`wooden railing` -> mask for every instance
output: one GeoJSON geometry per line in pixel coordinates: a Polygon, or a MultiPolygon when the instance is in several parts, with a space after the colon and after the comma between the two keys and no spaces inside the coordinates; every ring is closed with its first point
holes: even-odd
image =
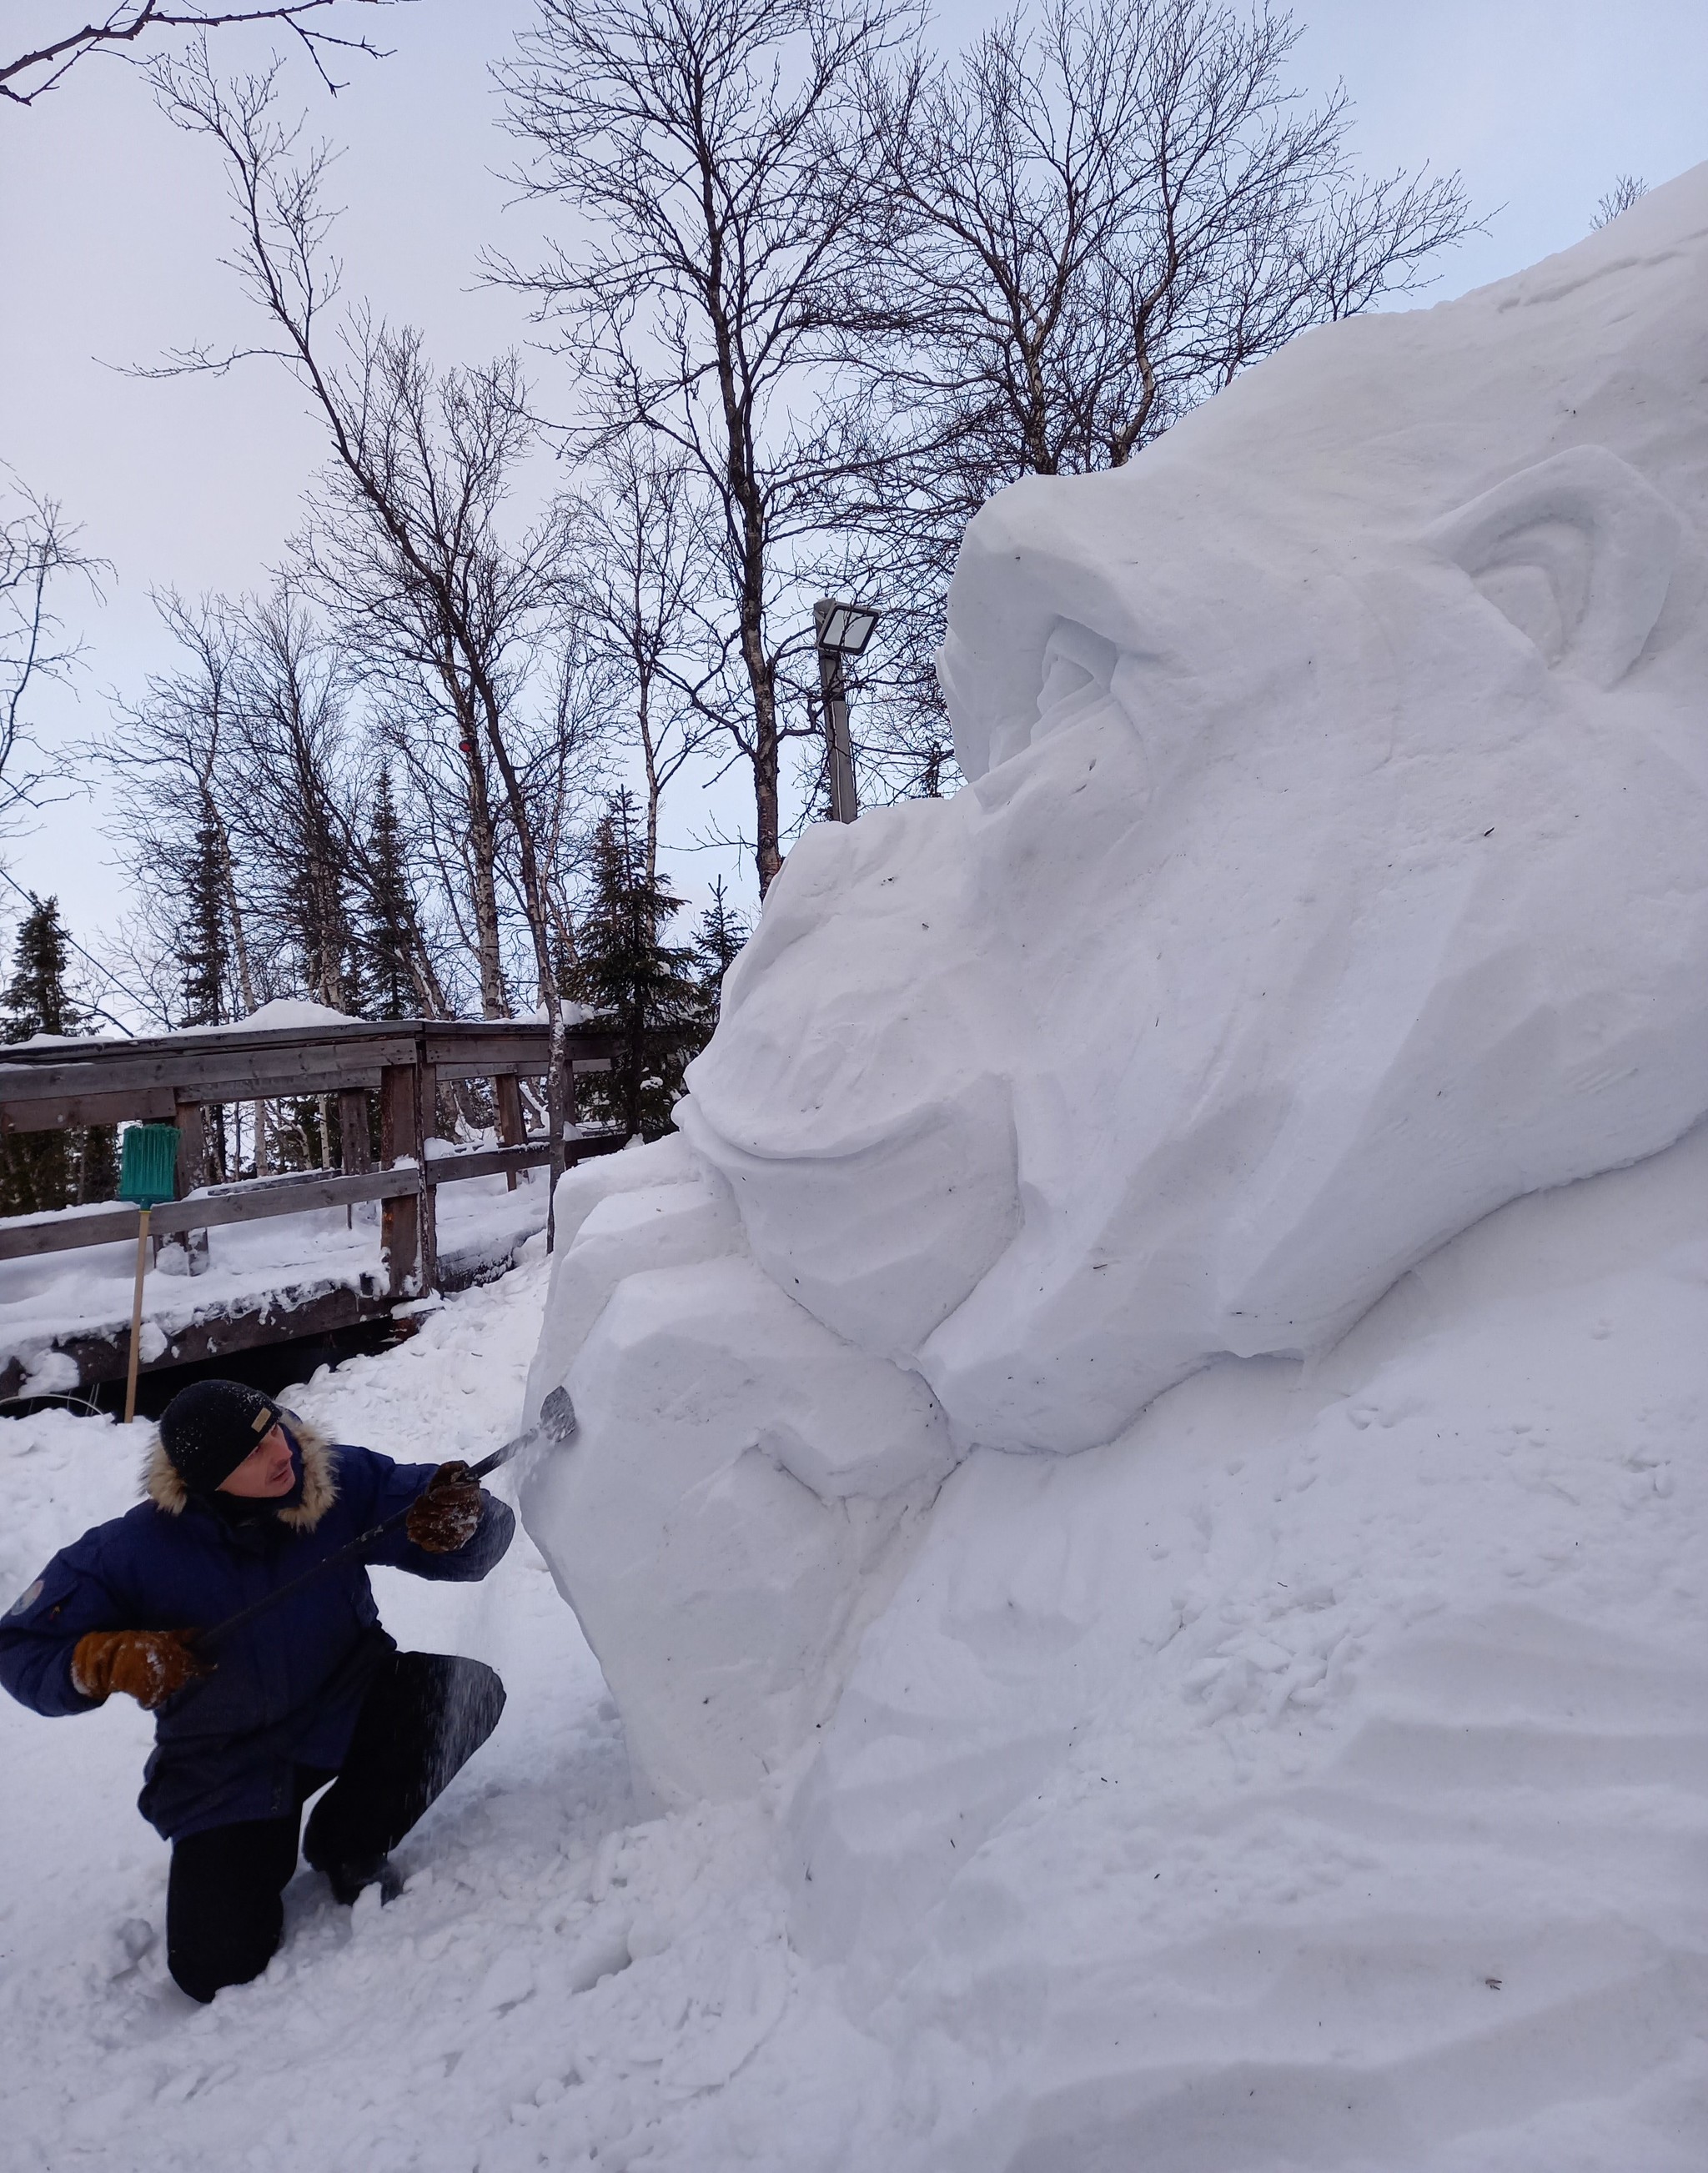
{"type": "MultiPolygon", "coordinates": [[[[550,1162],[549,1141],[526,1132],[519,1081],[544,1076],[550,1054],[547,1027],[534,1022],[421,1020],[379,1023],[353,1022],[296,1028],[201,1030],[126,1042],[67,1043],[0,1051],[0,1135],[141,1120],[172,1121],[179,1126],[178,1198],[152,1211],[151,1228],[164,1239],[186,1244],[212,1227],[376,1200],[381,1204],[381,1250],[390,1299],[425,1294],[436,1281],[435,1190],[445,1183],[534,1167],[550,1162]],[[345,1166],[208,1186],[204,1109],[214,1105],[337,1095],[345,1166]],[[428,1146],[441,1081],[491,1078],[495,1089],[500,1146],[430,1153],[428,1146]],[[378,1092],[381,1166],[372,1167],[367,1097],[378,1092]]],[[[0,1259],[28,1257],[136,1237],[138,1211],[117,1202],[0,1221],[0,1259]]],[[[610,1068],[610,1038],[573,1028],[567,1038],[571,1074],[610,1068]]],[[[567,1163],[621,1146],[619,1135],[570,1135],[564,1144],[567,1163]]]]}

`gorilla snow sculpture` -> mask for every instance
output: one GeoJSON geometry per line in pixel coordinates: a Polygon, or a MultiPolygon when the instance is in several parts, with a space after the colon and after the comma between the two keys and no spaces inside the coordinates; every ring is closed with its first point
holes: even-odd
{"type": "Polygon", "coordinates": [[[961,552],[941,668],[966,788],[807,833],[770,896],[669,1141],[572,1176],[532,1400],[567,1378],[583,1419],[581,1442],[534,1474],[524,1508],[624,1704],[640,1769],[665,1798],[748,1789],[808,1742],[922,1507],[970,1445],[1066,1453],[1110,1440],[1157,1394],[1222,1354],[1311,1354],[1329,1345],[1421,1256],[1505,1201],[1664,1148],[1708,1108],[1708,631],[1700,533],[1708,512],[1708,169],[1701,169],[1559,258],[1446,306],[1347,322],[1300,338],[1116,473],[1020,483],[979,514],[961,552]]]}

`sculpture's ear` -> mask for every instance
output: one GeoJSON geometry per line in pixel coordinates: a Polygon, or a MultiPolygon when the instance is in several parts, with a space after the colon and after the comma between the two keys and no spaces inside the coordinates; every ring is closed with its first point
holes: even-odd
{"type": "Polygon", "coordinates": [[[1550,664],[1573,670],[1604,688],[1615,684],[1633,666],[1661,614],[1680,553],[1681,523],[1673,507],[1630,466],[1604,447],[1585,445],[1569,450],[1520,472],[1435,523],[1427,539],[1468,574],[1484,596],[1534,643],[1550,664]]]}

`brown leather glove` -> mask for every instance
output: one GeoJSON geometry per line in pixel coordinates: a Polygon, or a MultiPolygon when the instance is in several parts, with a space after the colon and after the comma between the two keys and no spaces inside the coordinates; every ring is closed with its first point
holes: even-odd
{"type": "Polygon", "coordinates": [[[185,1640],[189,1632],[169,1631],[89,1631],[74,1647],[71,1671],[73,1685],[84,1696],[102,1701],[116,1690],[132,1696],[144,1709],[153,1711],[192,1681],[214,1673],[214,1663],[198,1655],[185,1640]]]}
{"type": "Polygon", "coordinates": [[[454,1460],[441,1464],[426,1490],[412,1507],[404,1526],[408,1538],[424,1550],[439,1555],[457,1551],[473,1538],[481,1522],[484,1504],[480,1486],[468,1476],[469,1467],[465,1462],[454,1460]]]}

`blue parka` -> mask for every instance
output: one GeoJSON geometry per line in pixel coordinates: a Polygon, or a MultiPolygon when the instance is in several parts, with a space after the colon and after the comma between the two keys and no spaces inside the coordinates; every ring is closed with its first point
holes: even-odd
{"type": "MultiPolygon", "coordinates": [[[[0,1622],[0,1684],[24,1704],[50,1717],[90,1712],[96,1705],[73,1687],[70,1669],[75,1644],[89,1631],[208,1628],[256,1602],[412,1502],[429,1483],[435,1465],[401,1465],[363,1448],[333,1444],[295,1419],[288,1429],[303,1469],[296,1504],[234,1523],[189,1493],[158,1445],[145,1475],[145,1499],[126,1515],[94,1528],[58,1553],[0,1622]]],[[[440,1581],[477,1581],[504,1555],[514,1531],[513,1512],[496,1498],[484,1495],[481,1525],[459,1550],[437,1555],[417,1547],[400,1528],[217,1646],[217,1671],[186,1686],[156,1711],[156,1738],[138,1807],[169,1841],[231,1822],[286,1815],[294,1805],[295,1766],[336,1771],[345,1758],[365,1690],[395,1642],[381,1627],[366,1567],[378,1563],[440,1581]]]]}

